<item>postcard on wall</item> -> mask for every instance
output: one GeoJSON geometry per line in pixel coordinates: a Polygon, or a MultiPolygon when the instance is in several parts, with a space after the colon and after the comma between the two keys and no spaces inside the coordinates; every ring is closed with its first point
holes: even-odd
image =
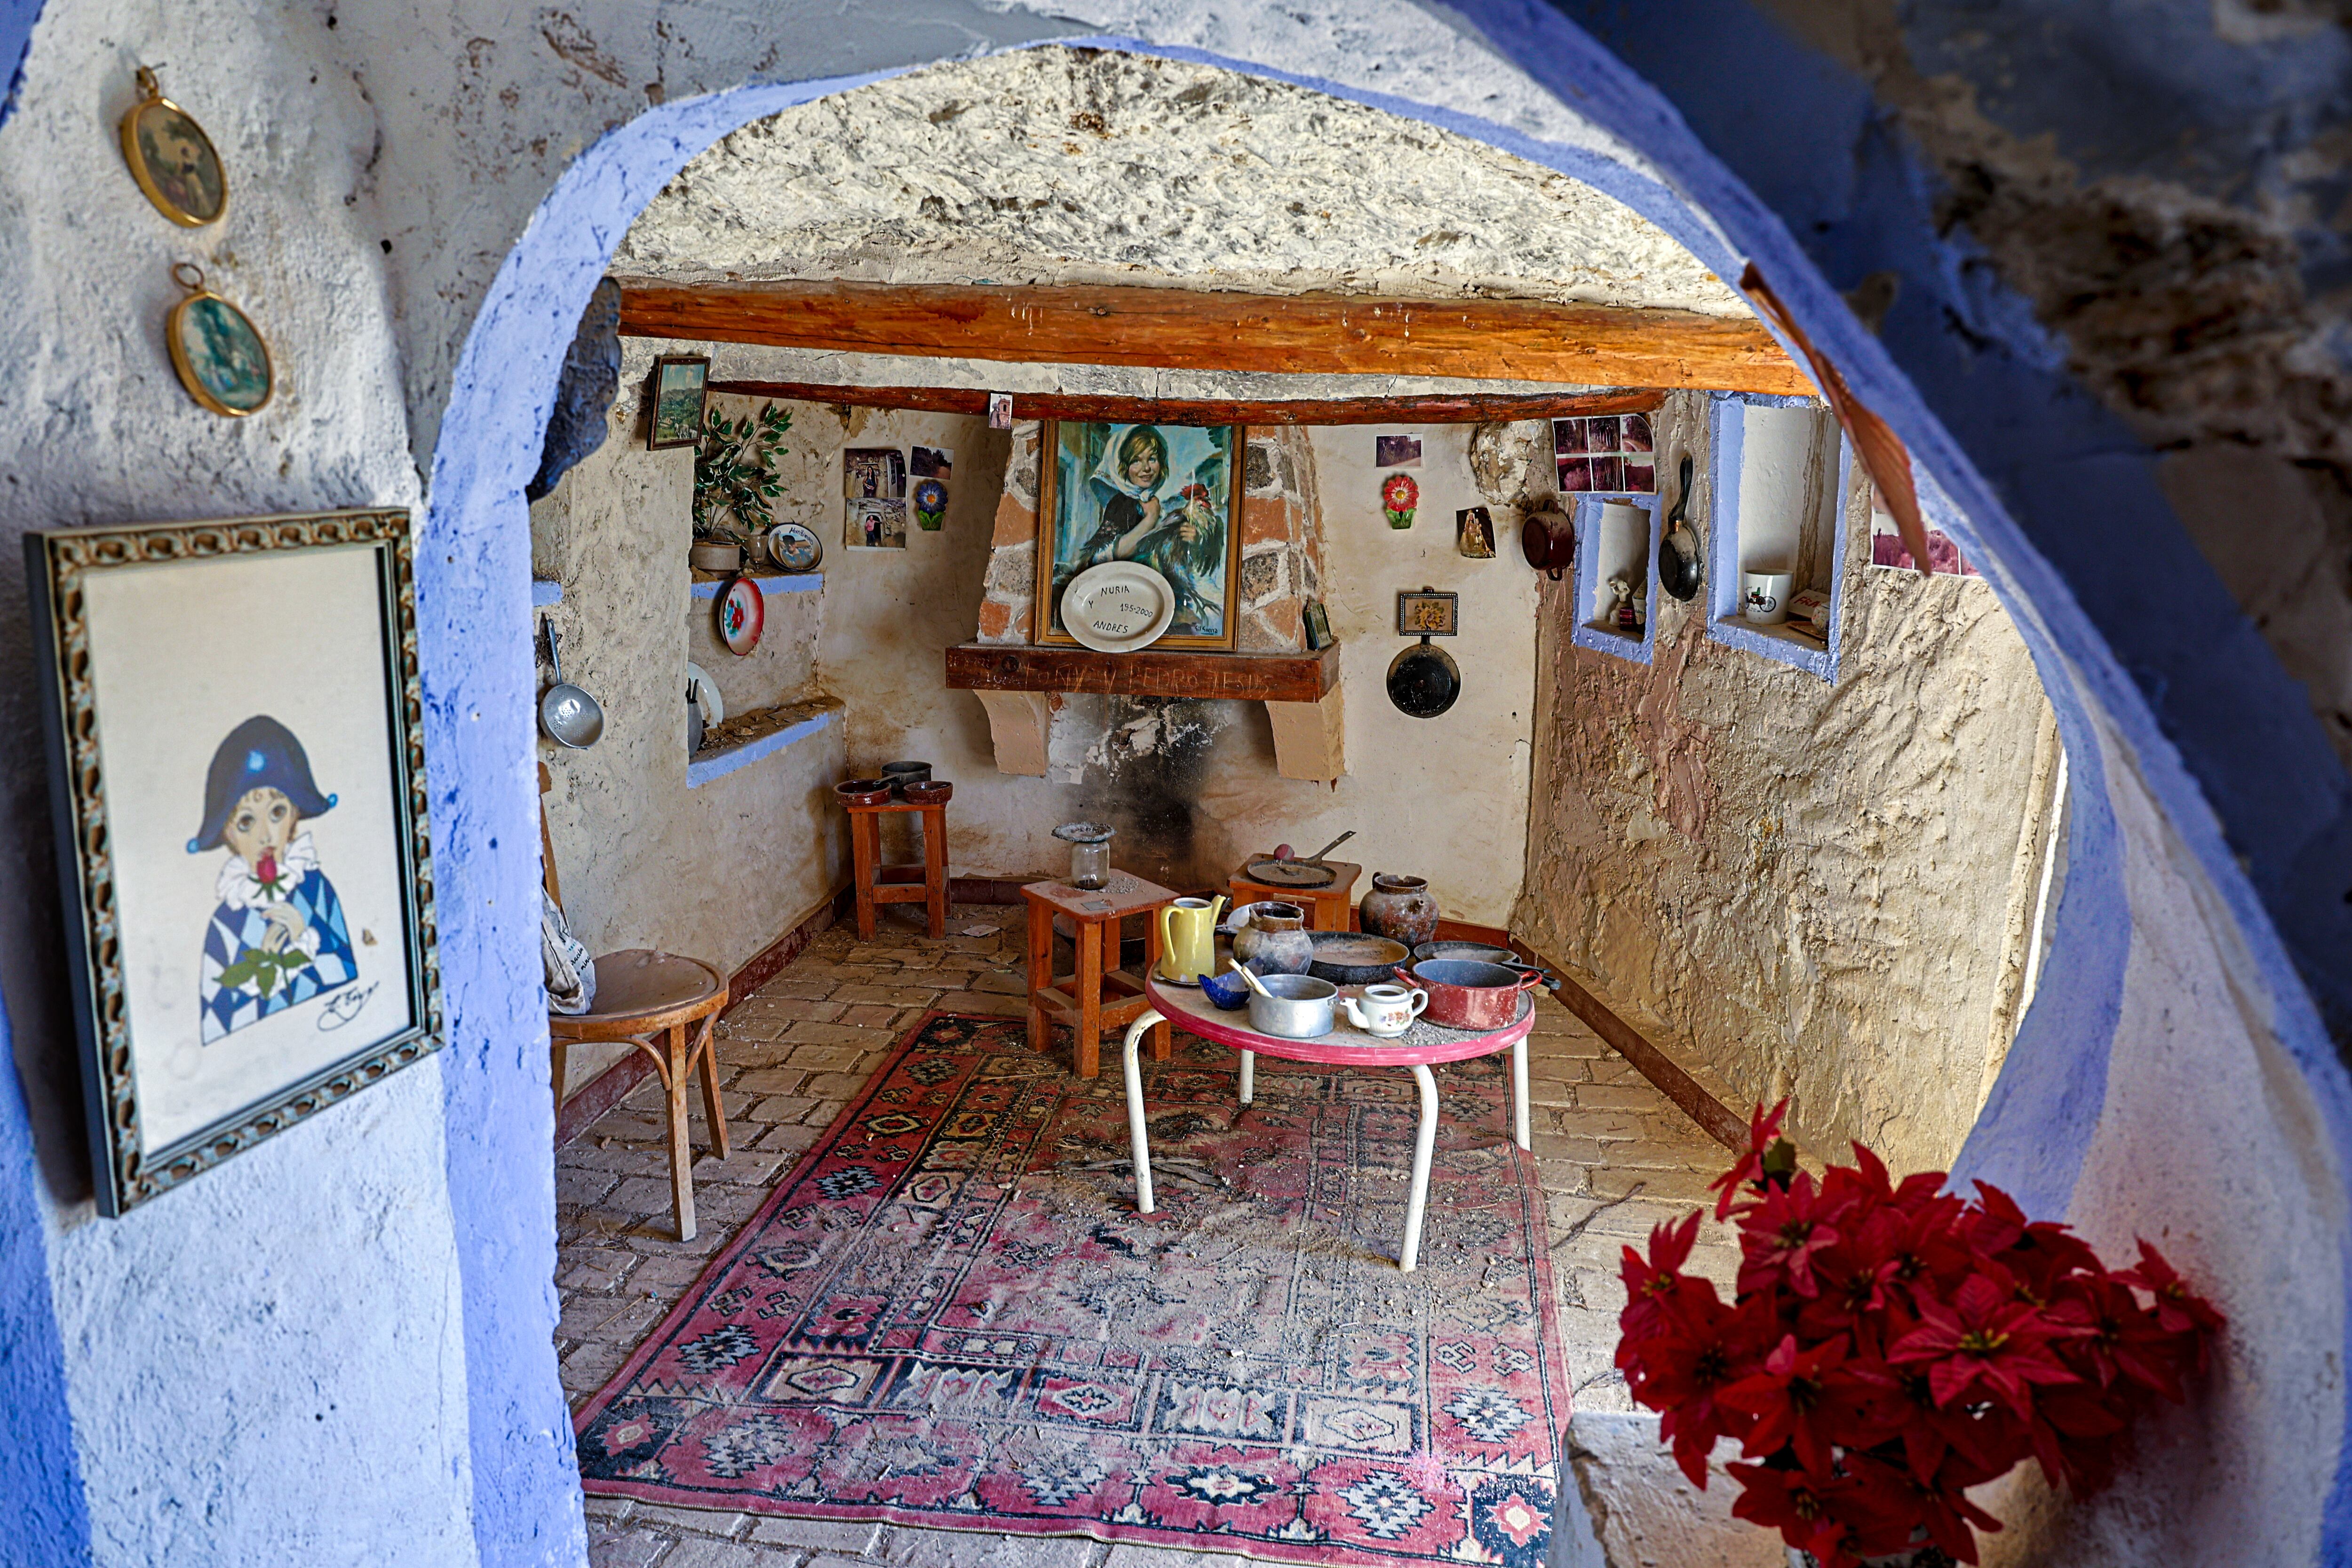
{"type": "Polygon", "coordinates": [[[952,451],[946,448],[916,445],[910,448],[908,468],[915,478],[935,478],[944,482],[952,478],[952,451]]]}
{"type": "Polygon", "coordinates": [[[852,548],[884,549],[906,549],[908,505],[903,500],[848,500],[844,544],[852,548]]]}
{"type": "Polygon", "coordinates": [[[1422,465],[1423,447],[1422,437],[1416,434],[1381,435],[1375,437],[1375,467],[1386,469],[1418,468],[1422,465]]]}
{"type": "Polygon", "coordinates": [[[1654,439],[1649,416],[1640,414],[1557,418],[1553,423],[1558,489],[1560,493],[1655,493],[1654,439]]]}
{"type": "Polygon", "coordinates": [[[102,1211],[119,1215],[436,1048],[439,1030],[425,836],[421,741],[410,726],[418,698],[408,519],[403,511],[360,511],[210,523],[79,530],[27,535],[93,1156],[102,1211]]]}
{"type": "Polygon", "coordinates": [[[1458,552],[1462,556],[1478,559],[1493,559],[1496,553],[1494,527],[1488,507],[1479,506],[1457,510],[1458,552]]]}
{"type": "Polygon", "coordinates": [[[1059,605],[1062,590],[1080,571],[1115,560],[1139,562],[1167,581],[1175,600],[1174,619],[1157,647],[1231,648],[1234,639],[1239,546],[1240,428],[1126,423],[1047,422],[1039,510],[1049,548],[1039,551],[1036,584],[1038,641],[1074,644],[1060,624],[1059,605]]]}
{"type": "Polygon", "coordinates": [[[907,467],[904,456],[897,447],[886,448],[845,448],[844,452],[845,496],[853,500],[903,500],[907,494],[907,467]]]}

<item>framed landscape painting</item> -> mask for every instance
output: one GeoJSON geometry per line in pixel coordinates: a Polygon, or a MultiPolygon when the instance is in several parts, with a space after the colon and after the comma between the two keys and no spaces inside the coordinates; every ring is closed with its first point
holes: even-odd
{"type": "Polygon", "coordinates": [[[1167,580],[1175,600],[1175,617],[1155,647],[1231,649],[1235,641],[1235,591],[1238,575],[1242,427],[1047,421],[1043,427],[1036,624],[1039,642],[1076,646],[1059,618],[1060,595],[1071,579],[1089,567],[1117,560],[1140,562],[1167,580]]]}
{"type": "Polygon", "coordinates": [[[439,1028],[408,514],[397,510],[37,532],[26,537],[63,901],[99,1204],[110,1215],[150,1199],[436,1048],[439,1028]]]}
{"type": "Polygon", "coordinates": [[[708,355],[667,355],[655,359],[652,375],[653,405],[648,428],[648,449],[656,450],[697,445],[703,437],[709,366],[708,355]]]}

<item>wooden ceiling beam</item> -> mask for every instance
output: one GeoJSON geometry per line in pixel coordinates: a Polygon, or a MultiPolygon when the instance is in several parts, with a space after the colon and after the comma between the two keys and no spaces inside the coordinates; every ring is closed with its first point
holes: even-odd
{"type": "Polygon", "coordinates": [[[1097,363],[1228,372],[1427,376],[1527,381],[1592,387],[1702,388],[1808,396],[1813,384],[1759,321],[1681,311],[1506,300],[1420,300],[1328,295],[1265,296],[1126,286],[965,286],[790,281],[684,285],[624,281],[621,331],[630,335],[885,354],[1035,363],[1097,363]]]}
{"type": "MultiPolygon", "coordinates": [[[[1198,426],[1318,426],[1486,423],[1654,411],[1664,399],[1662,389],[1633,388],[1553,395],[1435,395],[1272,401],[1167,399],[1053,393],[1012,395],[1014,418],[1147,423],[1198,426]]],[[[919,385],[866,386],[750,380],[713,380],[709,393],[845,406],[865,406],[975,416],[986,414],[990,394],[981,390],[919,385]]]]}

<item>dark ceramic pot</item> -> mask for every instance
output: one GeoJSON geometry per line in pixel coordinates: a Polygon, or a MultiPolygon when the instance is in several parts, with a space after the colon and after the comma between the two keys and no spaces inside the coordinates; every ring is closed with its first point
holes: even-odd
{"type": "Polygon", "coordinates": [[[1234,956],[1262,976],[1276,974],[1307,974],[1316,952],[1311,934],[1305,930],[1305,910],[1297,905],[1265,901],[1256,904],[1250,924],[1236,932],[1233,945],[1234,956]]]}
{"type": "Polygon", "coordinates": [[[1427,889],[1424,879],[1375,872],[1372,891],[1364,896],[1359,910],[1361,930],[1402,943],[1409,950],[1433,940],[1440,914],[1439,904],[1427,889]]]}

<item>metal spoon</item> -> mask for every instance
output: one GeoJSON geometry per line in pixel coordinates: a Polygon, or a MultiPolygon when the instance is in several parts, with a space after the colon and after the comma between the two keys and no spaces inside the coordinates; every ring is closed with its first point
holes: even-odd
{"type": "Polygon", "coordinates": [[[604,721],[604,712],[595,699],[580,688],[563,680],[560,666],[559,640],[548,620],[542,617],[542,630],[548,647],[550,664],[555,679],[541,699],[539,711],[541,727],[551,739],[570,749],[583,749],[593,744],[601,736],[604,721]]]}

